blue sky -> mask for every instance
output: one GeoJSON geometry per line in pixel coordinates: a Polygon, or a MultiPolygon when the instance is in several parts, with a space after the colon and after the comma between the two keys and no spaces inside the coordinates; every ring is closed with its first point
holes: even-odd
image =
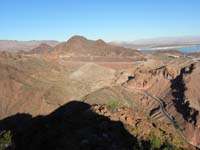
{"type": "Polygon", "coordinates": [[[61,41],[66,40],[73,35],[82,35],[92,39],[96,39],[101,38],[107,41],[124,40],[122,41],[156,37],[177,36],[200,35],[200,0],[0,0],[0,39],[25,40],[31,40],[52,39],[61,41]]]}

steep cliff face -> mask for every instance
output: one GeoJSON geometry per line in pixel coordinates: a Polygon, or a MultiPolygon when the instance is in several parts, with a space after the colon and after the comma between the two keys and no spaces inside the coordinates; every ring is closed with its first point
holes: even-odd
{"type": "MultiPolygon", "coordinates": [[[[167,64],[158,66],[155,68],[149,67],[149,65],[144,64],[138,67],[133,73],[133,78],[123,85],[131,89],[141,89],[147,91],[151,94],[161,99],[165,103],[165,108],[170,114],[179,124],[182,129],[188,138],[189,139],[195,138],[191,141],[196,144],[200,141],[196,138],[196,135],[199,131],[199,100],[200,92],[199,94],[200,87],[198,83],[196,82],[200,80],[200,70],[199,63],[191,63],[187,62],[184,66],[179,65],[167,64]]],[[[156,105],[152,105],[152,112],[157,114],[159,109],[157,109],[156,105]]],[[[158,116],[162,118],[161,112],[158,116]]]]}

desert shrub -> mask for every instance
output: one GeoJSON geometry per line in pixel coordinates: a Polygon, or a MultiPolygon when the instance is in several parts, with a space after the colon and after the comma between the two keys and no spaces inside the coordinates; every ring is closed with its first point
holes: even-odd
{"type": "Polygon", "coordinates": [[[5,131],[1,133],[0,136],[0,150],[4,150],[11,146],[12,144],[12,138],[11,131],[5,131]]]}
{"type": "Polygon", "coordinates": [[[112,111],[113,111],[120,107],[120,104],[116,101],[112,101],[108,102],[108,108],[112,111]]]}
{"type": "Polygon", "coordinates": [[[149,138],[151,139],[149,139],[152,147],[152,150],[155,150],[160,148],[162,143],[159,137],[156,136],[153,131],[151,131],[150,136],[149,138]]]}

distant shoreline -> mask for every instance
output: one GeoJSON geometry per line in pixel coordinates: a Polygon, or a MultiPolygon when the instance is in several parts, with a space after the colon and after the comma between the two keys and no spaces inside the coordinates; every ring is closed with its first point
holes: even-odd
{"type": "Polygon", "coordinates": [[[196,44],[198,45],[189,45],[185,46],[187,45],[183,46],[173,46],[159,47],[149,48],[139,49],[146,52],[150,51],[148,52],[163,50],[177,50],[183,52],[189,52],[187,53],[191,52],[195,52],[200,51],[200,44],[196,44]]]}

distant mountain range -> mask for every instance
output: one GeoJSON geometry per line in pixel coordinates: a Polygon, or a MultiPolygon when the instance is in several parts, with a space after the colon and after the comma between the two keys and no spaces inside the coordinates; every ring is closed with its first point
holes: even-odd
{"type": "Polygon", "coordinates": [[[165,37],[157,38],[147,39],[143,39],[132,41],[126,41],[110,42],[110,44],[112,44],[122,46],[129,48],[147,48],[167,47],[182,46],[195,45],[199,45],[200,43],[200,36],[184,36],[182,37],[165,37]]]}
{"type": "MultiPolygon", "coordinates": [[[[177,47],[187,46],[194,45],[200,45],[200,36],[185,36],[181,37],[166,37],[147,39],[143,39],[132,41],[114,41],[107,44],[111,44],[114,49],[113,45],[116,46],[120,46],[123,50],[122,46],[123,47],[130,49],[146,49],[150,48],[177,47]]],[[[35,48],[37,48],[42,44],[46,44],[53,48],[54,46],[59,51],[58,49],[63,48],[66,46],[69,48],[70,46],[69,42],[65,44],[65,42],[59,42],[55,40],[43,40],[39,41],[35,40],[30,41],[26,41],[6,40],[0,40],[0,51],[30,51],[35,48]],[[61,45],[58,44],[62,43],[61,44],[61,45]],[[56,46],[60,45],[59,46],[59,47],[56,46]]],[[[84,43],[82,42],[87,42],[87,45],[93,49],[98,45],[102,45],[99,47],[107,47],[108,49],[108,45],[105,46],[106,43],[102,40],[97,40],[96,43],[92,42],[91,40],[87,40],[87,39],[80,36],[75,36],[73,39],[72,37],[70,42],[74,43],[73,42],[73,41],[78,42],[73,45],[77,45],[82,47],[83,52],[84,52],[83,48],[87,48],[87,46],[85,45],[80,45],[84,43]]]]}
{"type": "Polygon", "coordinates": [[[0,51],[29,51],[37,47],[42,44],[47,44],[52,47],[54,47],[60,43],[57,41],[51,40],[47,40],[35,41],[37,40],[29,41],[23,41],[7,40],[0,40],[0,51]]]}

